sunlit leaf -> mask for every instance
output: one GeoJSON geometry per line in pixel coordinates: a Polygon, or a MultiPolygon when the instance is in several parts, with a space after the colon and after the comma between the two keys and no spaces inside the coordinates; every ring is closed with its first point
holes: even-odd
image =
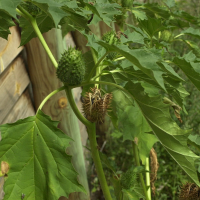
{"type": "Polygon", "coordinates": [[[20,200],[22,194],[25,194],[27,199],[36,200],[41,199],[56,200],[61,196],[68,197],[71,192],[85,192],[84,188],[77,182],[77,173],[74,169],[71,163],[71,156],[66,154],[66,149],[72,140],[59,129],[57,127],[59,122],[53,121],[46,115],[39,111],[39,113],[35,116],[20,120],[12,124],[5,124],[0,126],[0,130],[2,135],[2,140],[0,143],[0,162],[7,162],[10,168],[5,181],[4,187],[5,195],[4,200],[14,200],[12,199],[20,200]]]}

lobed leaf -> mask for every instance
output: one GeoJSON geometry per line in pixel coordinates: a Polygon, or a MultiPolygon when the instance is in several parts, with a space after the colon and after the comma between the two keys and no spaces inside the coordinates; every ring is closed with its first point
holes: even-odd
{"type": "Polygon", "coordinates": [[[166,91],[164,84],[164,81],[162,75],[164,73],[162,69],[157,65],[157,63],[160,59],[160,57],[157,52],[152,51],[148,49],[136,49],[132,50],[127,47],[129,46],[123,45],[117,45],[119,46],[114,45],[110,45],[102,41],[100,41],[97,43],[104,47],[107,51],[114,51],[120,54],[125,57],[131,62],[135,65],[148,76],[157,82],[158,86],[159,84],[161,88],[166,91]]]}
{"type": "MultiPolygon", "coordinates": [[[[20,22],[19,26],[22,28],[21,37],[21,42],[20,44],[21,46],[27,43],[33,38],[37,37],[37,36],[32,26],[29,21],[25,19],[22,17],[21,19],[20,17],[20,22]]],[[[42,34],[50,30],[55,27],[53,20],[47,15],[43,12],[43,13],[37,16],[36,19],[38,26],[42,34]]]]}
{"type": "Polygon", "coordinates": [[[196,58],[194,54],[190,53],[187,54],[183,56],[185,57],[175,57],[173,60],[173,61],[185,74],[190,80],[197,88],[199,91],[200,89],[200,73],[199,64],[198,62],[194,62],[195,57],[196,58]]]}
{"type": "Polygon", "coordinates": [[[4,200],[21,200],[22,194],[25,194],[26,199],[36,200],[41,199],[56,200],[61,196],[69,197],[67,196],[73,192],[85,192],[84,188],[77,182],[77,173],[74,169],[71,163],[71,156],[66,154],[66,149],[72,140],[59,129],[57,128],[58,122],[50,120],[50,117],[39,111],[37,115],[35,116],[20,120],[12,124],[5,124],[0,126],[0,130],[2,135],[2,140],[0,143],[0,162],[7,162],[10,168],[5,179],[4,190],[5,193],[4,200]]]}
{"type": "Polygon", "coordinates": [[[194,164],[195,160],[200,158],[192,152],[187,146],[187,139],[190,133],[190,130],[184,130],[180,129],[178,125],[171,119],[169,112],[169,107],[163,103],[161,97],[157,96],[158,97],[149,97],[145,94],[143,89],[140,84],[135,84],[132,82],[128,82],[125,87],[131,94],[141,111],[144,117],[148,123],[152,130],[166,150],[172,157],[197,185],[200,185],[194,164]]]}
{"type": "Polygon", "coordinates": [[[5,38],[3,39],[7,39],[9,34],[10,34],[10,30],[8,29],[12,26],[15,26],[15,24],[9,14],[2,10],[0,10],[0,37],[5,38]]]}

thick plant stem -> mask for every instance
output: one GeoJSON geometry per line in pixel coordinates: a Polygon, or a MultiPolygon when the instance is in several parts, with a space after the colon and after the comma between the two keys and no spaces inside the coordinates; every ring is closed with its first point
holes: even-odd
{"type": "Polygon", "coordinates": [[[106,200],[112,200],[112,198],[107,184],[105,176],[101,162],[98,150],[98,146],[96,140],[96,127],[94,123],[93,124],[91,127],[87,127],[88,129],[88,133],[90,144],[91,151],[93,159],[97,173],[98,177],[104,196],[106,200]]]}
{"type": "Polygon", "coordinates": [[[73,97],[71,88],[69,86],[65,85],[65,91],[67,95],[68,100],[73,111],[79,120],[88,127],[91,127],[93,124],[84,117],[80,112],[77,107],[73,97]]]}
{"type": "Polygon", "coordinates": [[[146,157],[145,164],[146,178],[146,186],[148,187],[147,191],[148,199],[151,200],[151,192],[150,179],[150,175],[149,171],[150,173],[149,161],[149,157],[146,157]]]}
{"type": "Polygon", "coordinates": [[[70,86],[69,88],[67,85],[65,90],[68,98],[68,100],[74,112],[79,120],[87,126],[88,134],[90,143],[91,151],[93,159],[97,173],[104,196],[106,200],[112,200],[108,186],[106,180],[99,155],[97,142],[96,141],[96,128],[95,123],[92,123],[85,118],[80,112],[77,107],[74,100],[70,86]]]}
{"type": "MultiPolygon", "coordinates": [[[[132,142],[134,157],[135,157],[136,165],[139,166],[140,166],[140,162],[139,157],[138,150],[137,146],[134,141],[132,142]]],[[[140,173],[139,176],[142,188],[143,188],[143,190],[146,200],[151,200],[148,198],[146,186],[144,181],[142,173],[140,173]]]]}
{"type": "Polygon", "coordinates": [[[18,6],[19,10],[17,8],[17,12],[23,16],[24,17],[28,19],[33,27],[34,30],[40,41],[48,55],[54,66],[56,69],[58,66],[58,64],[49,48],[40,31],[35,18],[30,15],[27,11],[20,6],[18,6]]]}

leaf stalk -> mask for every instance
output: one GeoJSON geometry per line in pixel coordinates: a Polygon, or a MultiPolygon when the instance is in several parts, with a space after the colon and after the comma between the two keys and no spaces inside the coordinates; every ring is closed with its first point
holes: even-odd
{"type": "Polygon", "coordinates": [[[31,16],[28,12],[19,5],[18,8],[19,9],[16,9],[18,13],[30,21],[31,25],[32,25],[35,32],[44,48],[53,64],[56,69],[58,66],[58,64],[52,53],[47,44],[37,24],[37,22],[35,18],[31,16]]]}
{"type": "Polygon", "coordinates": [[[55,90],[45,97],[45,98],[41,103],[37,110],[36,114],[37,116],[38,111],[42,109],[43,106],[48,100],[50,98],[57,93],[65,89],[65,86],[64,86],[60,87],[60,88],[55,90]]]}

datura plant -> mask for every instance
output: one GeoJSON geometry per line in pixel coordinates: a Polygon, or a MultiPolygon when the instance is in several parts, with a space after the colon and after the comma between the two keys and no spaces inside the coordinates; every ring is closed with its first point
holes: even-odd
{"type": "MultiPolygon", "coordinates": [[[[184,122],[181,118],[181,112],[187,113],[185,106],[185,99],[189,94],[183,86],[184,79],[176,72],[179,68],[198,90],[200,90],[200,50],[194,38],[200,38],[199,25],[199,18],[177,9],[177,3],[173,0],[167,0],[152,4],[128,0],[117,1],[109,0],[81,1],[35,0],[0,0],[0,37],[7,39],[10,32],[8,28],[18,23],[21,28],[21,45],[25,44],[33,38],[38,37],[50,59],[57,70],[57,77],[63,82],[63,86],[47,96],[41,104],[35,116],[28,117],[11,124],[4,124],[0,126],[2,138],[0,142],[0,158],[1,168],[0,175],[5,178],[4,189],[5,194],[4,200],[18,200],[22,199],[33,200],[56,200],[61,196],[68,197],[71,192],[86,192],[77,180],[77,173],[71,163],[71,157],[64,152],[72,140],[57,127],[59,122],[53,120],[41,111],[42,107],[49,98],[61,90],[65,90],[70,106],[77,117],[87,128],[91,152],[102,191],[106,200],[114,199],[119,200],[138,199],[151,200],[151,188],[153,182],[150,178],[151,172],[158,171],[149,167],[149,157],[150,151],[156,142],[160,142],[169,154],[188,176],[192,183],[187,185],[198,189],[200,185],[198,175],[200,168],[199,156],[195,155],[186,144],[189,144],[199,148],[200,143],[197,136],[191,135],[192,130],[182,129],[178,126],[184,122]],[[123,140],[129,140],[132,144],[132,149],[135,165],[126,172],[120,174],[112,169],[113,177],[105,177],[96,139],[96,125],[101,126],[108,117],[113,124],[113,130],[120,132],[123,136],[123,140]],[[57,62],[41,34],[53,28],[60,28],[64,36],[69,31],[78,31],[87,39],[90,50],[85,54],[74,48],[70,48],[62,54],[61,59],[57,62]],[[112,30],[101,37],[93,33],[90,28],[102,20],[112,30]],[[75,103],[72,93],[72,88],[83,87],[83,110],[79,111],[75,103]],[[182,55],[172,47],[175,42],[189,46],[191,50],[182,55]],[[170,109],[174,109],[175,116],[178,118],[177,123],[172,120],[170,109]],[[20,141],[20,145],[16,145],[16,141],[20,141]],[[34,154],[30,153],[34,146],[34,154]],[[51,168],[46,164],[51,162],[51,168]]],[[[180,196],[182,200],[185,195],[184,190],[180,196]]]]}

